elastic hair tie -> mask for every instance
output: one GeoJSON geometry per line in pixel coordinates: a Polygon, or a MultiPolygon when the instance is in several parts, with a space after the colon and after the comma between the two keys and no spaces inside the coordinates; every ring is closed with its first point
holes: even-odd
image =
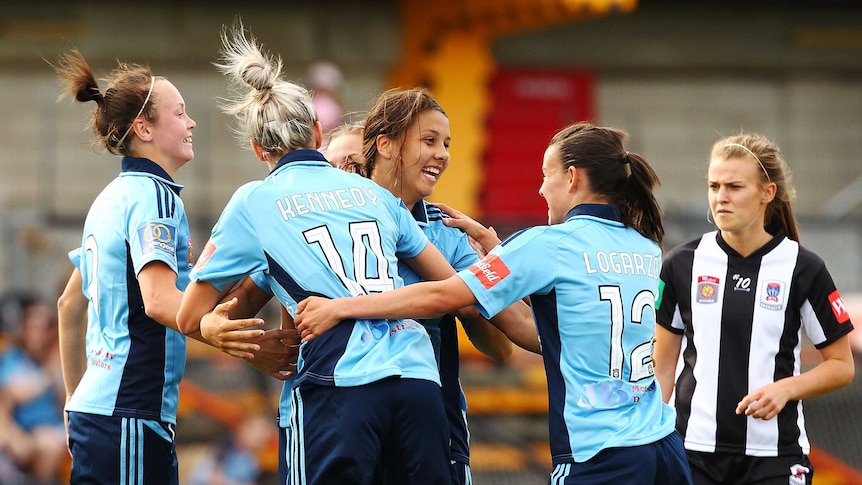
{"type": "Polygon", "coordinates": [[[116,146],[118,148],[122,147],[123,142],[132,130],[134,125],[134,120],[141,116],[151,96],[154,87],[155,77],[151,75],[151,81],[148,92],[145,98],[145,100],[141,108],[138,113],[132,120],[129,127],[122,137],[118,141],[116,146]]]}
{"type": "Polygon", "coordinates": [[[627,165],[630,163],[629,156],[630,152],[628,151],[626,151],[623,155],[621,159],[621,162],[624,164],[622,165],[627,165]]]}
{"type": "Polygon", "coordinates": [[[759,158],[752,150],[745,146],[741,144],[735,143],[730,143],[725,145],[725,148],[730,147],[737,147],[741,148],[747,152],[752,156],[753,156],[760,166],[762,170],[766,176],[768,181],[771,181],[771,178],[768,173],[765,167],[762,163],[759,158]]]}

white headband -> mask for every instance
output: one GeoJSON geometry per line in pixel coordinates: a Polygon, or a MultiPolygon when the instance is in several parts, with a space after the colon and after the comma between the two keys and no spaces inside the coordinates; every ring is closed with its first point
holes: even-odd
{"type": "Polygon", "coordinates": [[[766,176],[768,181],[771,181],[771,178],[768,173],[765,167],[757,156],[752,150],[745,146],[741,144],[735,143],[729,143],[724,146],[726,147],[737,147],[741,148],[753,156],[760,166],[766,176]]]}
{"type": "Polygon", "coordinates": [[[148,92],[145,98],[145,100],[138,113],[132,120],[129,127],[122,137],[121,137],[117,143],[117,148],[121,147],[123,142],[132,130],[134,125],[134,120],[141,116],[151,96],[154,87],[155,77],[151,75],[151,81],[148,92]]]}

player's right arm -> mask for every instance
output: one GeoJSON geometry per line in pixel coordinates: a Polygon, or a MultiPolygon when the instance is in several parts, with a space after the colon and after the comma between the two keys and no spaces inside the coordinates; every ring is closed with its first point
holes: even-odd
{"type": "Polygon", "coordinates": [[[84,374],[87,365],[86,352],[86,333],[87,319],[86,314],[88,302],[82,291],[82,276],[79,270],[75,267],[57,303],[58,309],[58,325],[62,374],[66,392],[66,401],[70,398],[84,374]]]}

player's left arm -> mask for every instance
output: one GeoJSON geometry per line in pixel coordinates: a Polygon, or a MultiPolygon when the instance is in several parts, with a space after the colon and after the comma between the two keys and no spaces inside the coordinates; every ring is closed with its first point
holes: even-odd
{"type": "Polygon", "coordinates": [[[848,334],[844,335],[829,345],[819,349],[823,361],[815,367],[799,375],[784,378],[764,386],[745,396],[739,403],[736,409],[736,413],[763,419],[770,419],[777,415],[784,407],[788,401],[795,401],[817,396],[831,392],[847,385],[853,380],[855,373],[855,367],[848,334]]]}
{"type": "Polygon", "coordinates": [[[177,314],[184,293],[177,288],[177,274],[170,266],[159,260],[154,260],[145,265],[138,274],[139,285],[146,315],[161,324],[174,330],[180,331],[177,324],[177,314]]]}

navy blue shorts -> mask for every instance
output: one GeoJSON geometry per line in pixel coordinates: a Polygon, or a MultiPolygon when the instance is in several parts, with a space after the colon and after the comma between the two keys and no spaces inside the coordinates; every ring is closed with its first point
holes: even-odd
{"type": "Polygon", "coordinates": [[[448,439],[449,429],[444,410],[440,387],[432,381],[413,379],[391,378],[356,387],[337,387],[309,385],[294,389],[291,394],[293,412],[291,416],[289,445],[290,475],[288,483],[312,485],[379,483],[381,471],[380,463],[397,463],[398,472],[404,472],[408,483],[415,485],[451,485],[448,439]]]}
{"type": "Polygon", "coordinates": [[[279,440],[278,457],[278,469],[279,485],[286,485],[289,473],[289,464],[290,456],[287,451],[290,449],[289,442],[290,439],[289,434],[289,428],[283,428],[279,426],[278,429],[279,440]]]}
{"type": "Polygon", "coordinates": [[[156,421],[132,418],[103,416],[69,411],[69,444],[72,455],[70,484],[105,485],[175,485],[179,483],[177,458],[173,425],[156,421]]]}
{"type": "Polygon", "coordinates": [[[756,457],[737,454],[723,453],[711,453],[688,451],[687,453],[694,481],[698,485],[716,485],[746,483],[756,483],[760,485],[811,485],[813,478],[814,470],[811,462],[806,455],[769,457],[756,457]]]}
{"type": "Polygon", "coordinates": [[[597,485],[614,484],[639,485],[692,485],[692,479],[682,439],[675,431],[666,437],[653,443],[639,446],[611,448],[603,450],[586,462],[580,463],[569,462],[557,464],[549,478],[549,485],[584,485],[593,484],[597,485]]]}

